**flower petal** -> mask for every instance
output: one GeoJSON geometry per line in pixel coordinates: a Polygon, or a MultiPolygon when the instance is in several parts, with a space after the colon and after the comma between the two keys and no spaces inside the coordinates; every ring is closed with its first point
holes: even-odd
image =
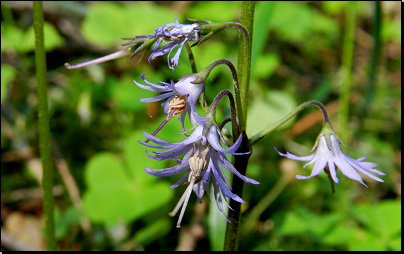
{"type": "Polygon", "coordinates": [[[288,152],[285,154],[279,152],[275,146],[274,147],[275,151],[280,155],[287,158],[295,160],[304,161],[312,160],[314,158],[315,154],[314,154],[307,156],[300,157],[295,155],[288,152]]]}

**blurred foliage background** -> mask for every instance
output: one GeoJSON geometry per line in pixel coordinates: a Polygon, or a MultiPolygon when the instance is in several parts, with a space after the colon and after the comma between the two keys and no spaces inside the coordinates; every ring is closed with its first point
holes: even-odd
{"type": "MultiPolygon", "coordinates": [[[[342,148],[354,158],[368,156],[367,160],[378,164],[378,169],[386,173],[385,183],[376,182],[363,176],[368,188],[339,174],[340,182],[333,196],[328,179],[324,173],[307,181],[296,180],[295,174],[309,175],[311,167],[303,169],[303,163],[281,158],[272,147],[302,156],[309,154],[322,125],[322,116],[316,108],[307,109],[254,146],[247,174],[262,183],[258,186],[245,185],[239,248],[243,250],[401,250],[401,2],[381,2],[381,19],[376,19],[374,2],[283,2],[257,2],[253,36],[251,94],[248,116],[247,132],[250,137],[281,118],[302,102],[314,99],[323,102],[329,111],[335,132],[340,133],[349,148],[342,148]],[[345,37],[349,18],[354,21],[353,55],[345,60],[353,66],[344,72],[345,37]],[[374,57],[374,29],[379,24],[381,29],[378,65],[374,72],[370,66],[374,57]],[[348,115],[342,115],[339,105],[345,95],[349,100],[348,115]],[[340,88],[347,79],[351,89],[343,95],[340,88]],[[348,121],[346,126],[338,123],[344,118],[348,121]]],[[[176,219],[168,216],[186,188],[168,189],[180,176],[158,179],[143,172],[144,167],[157,168],[173,166],[173,162],[151,160],[145,154],[145,148],[136,141],[144,139],[142,131],[151,133],[165,117],[158,103],[140,103],[137,99],[156,96],[151,92],[138,88],[132,80],[140,81],[141,73],[151,82],[176,80],[191,71],[185,48],[175,72],[167,68],[166,55],[147,63],[149,52],[143,57],[123,58],[77,70],[66,70],[64,63],[74,64],[96,58],[122,49],[123,38],[154,33],[154,29],[177,18],[182,23],[187,23],[186,18],[202,19],[214,22],[239,21],[241,2],[182,2],[44,2],[45,24],[44,30],[47,55],[49,109],[51,117],[51,146],[56,174],[54,181],[56,232],[59,250],[222,250],[226,222],[213,202],[205,196],[201,205],[192,195],[180,230],[175,227],[176,219]]],[[[44,250],[42,193],[40,187],[42,172],[38,145],[32,2],[4,1],[1,5],[1,220],[2,250],[44,250]]],[[[226,29],[193,50],[198,71],[221,57],[237,62],[237,29],[226,29]]],[[[206,86],[208,104],[223,89],[233,89],[230,72],[224,67],[218,67],[211,74],[206,86]]],[[[179,121],[173,119],[157,136],[172,142],[181,140],[179,121]]],[[[217,117],[219,122],[229,115],[229,106],[222,101],[217,117]]]]}

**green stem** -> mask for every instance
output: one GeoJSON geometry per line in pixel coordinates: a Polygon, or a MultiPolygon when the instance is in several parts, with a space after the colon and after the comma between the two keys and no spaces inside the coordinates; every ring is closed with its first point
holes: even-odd
{"type": "Polygon", "coordinates": [[[187,52],[189,57],[190,63],[192,70],[193,73],[197,73],[197,70],[195,61],[193,53],[190,46],[188,42],[186,42],[185,45],[187,52]]]}
{"type": "MultiPolygon", "coordinates": [[[[246,152],[251,151],[251,147],[245,131],[246,127],[247,108],[249,91],[249,84],[251,64],[251,40],[253,33],[253,26],[255,5],[255,1],[242,1],[240,23],[246,28],[249,33],[249,37],[245,38],[241,32],[239,32],[238,53],[238,68],[239,86],[235,87],[236,106],[237,116],[239,123],[238,130],[243,136],[243,141],[239,148],[238,152],[246,152]]],[[[224,246],[224,250],[229,251],[237,249],[237,236],[239,225],[241,204],[230,198],[230,205],[233,209],[233,211],[229,210],[228,217],[231,223],[227,224],[225,240],[224,246]]],[[[235,156],[233,164],[240,174],[245,175],[250,154],[246,155],[240,156],[235,156]]],[[[243,185],[245,183],[239,178],[233,176],[232,189],[233,187],[233,193],[242,198],[243,185]]],[[[234,134],[235,130],[233,130],[233,139],[237,138],[234,134]]]]}
{"type": "Polygon", "coordinates": [[[356,2],[352,2],[346,5],[346,21],[344,37],[343,46],[342,64],[341,69],[342,79],[342,83],[340,87],[340,95],[339,106],[340,108],[338,118],[338,122],[340,127],[339,132],[342,139],[346,140],[347,136],[348,127],[349,109],[349,101],[350,93],[352,82],[352,68],[353,60],[354,42],[356,23],[356,2]]]}
{"type": "Polygon", "coordinates": [[[324,123],[326,122],[330,122],[329,116],[324,105],[321,103],[317,101],[311,100],[313,101],[308,101],[301,104],[297,107],[291,112],[280,120],[271,126],[255,135],[250,139],[250,143],[252,147],[255,143],[256,143],[262,139],[268,134],[285,123],[302,110],[309,106],[313,105],[318,107],[322,112],[324,117],[324,123]]]}
{"type": "Polygon", "coordinates": [[[46,241],[47,250],[52,251],[56,250],[55,228],[54,223],[54,203],[52,191],[53,179],[53,172],[51,162],[51,157],[49,137],[49,122],[47,93],[46,68],[46,62],[44,46],[43,25],[43,12],[42,1],[33,1],[33,11],[35,38],[35,59],[37,82],[38,115],[38,129],[40,142],[40,146],[43,170],[43,180],[42,184],[43,188],[43,193],[45,217],[46,241]]]}
{"type": "Polygon", "coordinates": [[[237,113],[239,121],[239,127],[240,133],[246,129],[247,109],[248,102],[249,96],[249,87],[251,67],[251,39],[253,35],[253,24],[255,5],[255,1],[242,1],[242,8],[240,20],[240,24],[244,25],[249,33],[249,37],[245,38],[244,34],[239,33],[238,54],[238,69],[237,69],[239,80],[239,86],[235,93],[237,109],[237,113]],[[246,43],[244,39],[249,39],[250,41],[246,43]]]}

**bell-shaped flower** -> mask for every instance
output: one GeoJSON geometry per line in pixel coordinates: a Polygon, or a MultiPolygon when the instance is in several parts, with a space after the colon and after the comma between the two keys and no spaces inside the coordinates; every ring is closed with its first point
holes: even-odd
{"type": "Polygon", "coordinates": [[[144,103],[159,101],[168,98],[166,101],[161,104],[165,114],[167,114],[166,118],[163,122],[152,135],[156,135],[161,128],[174,116],[177,115],[177,118],[181,120],[182,131],[185,132],[184,123],[186,114],[188,114],[193,126],[198,122],[202,123],[210,118],[200,117],[197,111],[195,105],[204,87],[204,83],[192,84],[194,83],[190,83],[196,79],[196,75],[189,75],[182,78],[176,83],[171,79],[171,83],[167,83],[159,81],[159,85],[152,83],[145,79],[143,74],[139,77],[141,77],[148,86],[140,84],[134,80],[134,83],[141,88],[147,90],[157,92],[166,92],[155,97],[139,99],[139,101],[144,103]]]}
{"type": "Polygon", "coordinates": [[[183,47],[186,42],[199,40],[199,31],[193,29],[199,25],[198,23],[190,24],[179,24],[177,19],[175,17],[176,23],[170,23],[162,26],[156,29],[154,34],[149,36],[144,37],[151,39],[157,38],[157,41],[155,45],[152,50],[154,51],[149,58],[149,62],[157,57],[166,54],[168,51],[167,59],[169,68],[174,71],[174,66],[178,66],[179,62],[179,58],[183,47]],[[170,57],[171,51],[177,46],[179,46],[177,52],[171,60],[171,65],[170,62],[170,57]],[[160,48],[161,49],[156,50],[160,45],[163,40],[171,41],[160,48]]]}
{"type": "Polygon", "coordinates": [[[178,182],[169,188],[173,189],[188,181],[189,185],[174,209],[169,215],[174,216],[183,204],[177,227],[180,227],[182,218],[190,197],[192,190],[196,193],[199,203],[201,203],[201,199],[206,191],[209,196],[209,183],[212,182],[214,189],[214,195],[218,208],[224,215],[229,223],[230,223],[225,214],[223,207],[223,203],[229,206],[226,200],[227,196],[240,203],[245,203],[239,196],[231,192],[232,189],[222,170],[223,167],[236,175],[246,183],[259,184],[256,180],[247,177],[240,174],[237,170],[226,158],[225,153],[236,155],[241,155],[247,153],[235,153],[242,141],[242,134],[233,145],[226,149],[221,146],[217,126],[208,121],[204,124],[200,124],[196,126],[194,132],[184,141],[177,143],[171,143],[158,138],[144,132],[144,136],[160,146],[153,145],[139,141],[143,145],[153,148],[164,149],[170,149],[163,152],[154,152],[154,155],[148,154],[149,157],[156,160],[160,160],[173,159],[179,164],[170,168],[158,169],[145,168],[145,172],[151,175],[163,177],[174,175],[187,171],[178,182]],[[184,154],[182,159],[176,158],[184,154]]]}
{"type": "Polygon", "coordinates": [[[329,124],[327,125],[320,134],[318,140],[313,148],[314,152],[312,155],[300,157],[287,152],[286,154],[281,153],[274,147],[279,154],[290,159],[302,161],[310,161],[303,168],[314,163],[314,165],[310,176],[305,176],[297,175],[296,178],[302,180],[306,180],[318,175],[324,170],[331,180],[337,184],[339,181],[336,172],[337,167],[346,177],[359,182],[365,186],[368,187],[363,181],[361,175],[357,172],[359,172],[379,182],[384,182],[383,180],[373,175],[373,174],[380,175],[386,175],[382,172],[373,168],[379,165],[371,162],[365,162],[366,156],[356,159],[349,158],[348,153],[343,152],[340,146],[340,142],[343,143],[337,135],[332,130],[329,124]]]}

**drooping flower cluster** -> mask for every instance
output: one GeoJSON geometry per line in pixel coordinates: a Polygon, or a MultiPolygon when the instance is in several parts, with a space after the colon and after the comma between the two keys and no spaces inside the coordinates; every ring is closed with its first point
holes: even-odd
{"type": "MultiPolygon", "coordinates": [[[[209,197],[209,187],[212,182],[216,205],[230,224],[225,212],[224,203],[232,210],[225,198],[229,198],[240,203],[245,203],[241,197],[232,192],[232,188],[222,169],[224,168],[245,182],[251,184],[259,184],[259,182],[243,175],[228,161],[225,154],[240,156],[247,155],[251,152],[237,152],[242,143],[243,135],[237,136],[241,131],[238,127],[238,117],[235,111],[234,101],[232,93],[228,90],[221,91],[211,104],[205,116],[199,115],[196,106],[198,99],[205,90],[205,82],[211,70],[221,64],[227,64],[232,72],[234,88],[239,91],[236,68],[228,59],[218,59],[199,72],[185,75],[176,82],[172,80],[168,83],[159,81],[160,86],[147,80],[142,73],[140,77],[147,85],[133,81],[137,86],[148,91],[163,93],[153,97],[140,99],[140,102],[148,103],[165,100],[161,105],[167,117],[151,135],[143,131],[146,141],[138,141],[145,146],[154,149],[168,149],[161,152],[146,153],[151,159],[160,160],[173,160],[178,164],[172,167],[157,169],[145,168],[145,172],[154,176],[164,177],[185,173],[170,189],[174,189],[184,184],[189,184],[173,211],[169,215],[174,217],[182,206],[177,225],[179,228],[192,192],[196,194],[199,204],[205,192],[209,197]],[[222,135],[221,129],[228,119],[218,126],[215,117],[217,104],[224,95],[228,96],[231,106],[231,118],[234,144],[228,145],[222,135]],[[182,142],[172,143],[155,136],[174,115],[181,123],[182,134],[193,131],[182,142]],[[190,131],[185,130],[186,114],[193,126],[190,131]],[[221,139],[228,148],[222,148],[221,139]]],[[[130,58],[140,52],[151,48],[154,43],[153,52],[148,59],[149,63],[157,57],[166,54],[169,68],[174,71],[174,66],[179,66],[179,59],[183,46],[190,41],[199,41],[198,45],[210,38],[219,31],[228,27],[238,27],[243,33],[245,41],[250,43],[248,31],[244,26],[236,22],[222,23],[214,23],[202,20],[190,20],[198,23],[188,24],[180,24],[175,17],[176,23],[171,23],[158,27],[152,35],[137,36],[129,39],[130,41],[121,46],[129,46],[125,49],[91,61],[74,65],[65,64],[67,68],[73,69],[118,58],[130,54],[133,48],[137,47],[130,56],[130,58]],[[200,30],[210,31],[201,39],[200,30]],[[177,51],[170,61],[171,52],[178,46],[177,51]],[[159,49],[163,41],[168,42],[159,49]],[[206,23],[200,26],[199,22],[206,23]]],[[[318,106],[323,112],[325,120],[324,126],[314,146],[315,152],[309,156],[299,157],[288,152],[284,154],[275,149],[281,156],[300,161],[310,161],[304,167],[314,164],[312,171],[310,176],[295,176],[299,179],[306,180],[320,174],[323,170],[328,175],[334,192],[334,182],[338,184],[337,168],[347,177],[357,181],[366,186],[359,172],[379,182],[385,182],[372,174],[385,175],[384,173],[373,168],[378,164],[364,161],[366,157],[354,160],[341,150],[340,144],[342,140],[333,132],[324,105],[314,100],[301,104],[296,111],[290,112],[294,114],[311,104],[318,106]]],[[[271,131],[263,131],[264,135],[258,134],[246,143],[261,139],[271,131]]],[[[285,117],[286,121],[291,117],[285,117]]]]}
{"type": "Polygon", "coordinates": [[[154,169],[146,168],[146,172],[151,175],[163,177],[168,176],[175,175],[190,169],[187,173],[183,175],[179,181],[169,188],[172,189],[177,187],[186,181],[190,184],[182,197],[173,211],[170,215],[174,216],[183,203],[184,204],[176,227],[180,227],[182,218],[192,190],[196,193],[199,203],[205,192],[209,195],[209,182],[212,181],[214,189],[214,195],[218,208],[228,220],[224,212],[223,205],[223,201],[228,206],[226,199],[227,197],[241,203],[246,203],[237,195],[232,193],[230,184],[224,174],[221,167],[223,167],[239,177],[246,183],[259,184],[256,180],[241,175],[227,159],[225,153],[236,155],[242,155],[235,152],[240,146],[242,139],[241,135],[234,144],[227,149],[222,148],[219,139],[219,135],[217,127],[209,120],[205,124],[198,124],[193,132],[188,138],[181,142],[177,143],[171,143],[155,137],[144,132],[145,137],[160,146],[152,145],[145,142],[139,142],[144,145],[152,148],[163,149],[170,149],[164,152],[154,152],[154,155],[148,155],[150,158],[158,160],[174,159],[179,164],[173,167],[161,169],[154,169]],[[183,159],[175,158],[185,153],[183,159]]]}
{"type": "Polygon", "coordinates": [[[172,189],[177,187],[186,182],[189,184],[183,195],[170,215],[175,216],[181,206],[183,205],[177,225],[179,228],[192,191],[196,193],[199,203],[205,192],[209,195],[209,190],[210,182],[212,182],[214,189],[214,195],[218,208],[224,215],[227,220],[223,207],[223,203],[230,207],[227,202],[226,198],[231,198],[236,201],[241,203],[245,203],[239,196],[233,193],[229,182],[222,171],[222,167],[241,178],[245,183],[258,184],[260,183],[240,174],[237,170],[226,158],[225,153],[236,155],[243,155],[247,153],[235,153],[240,146],[242,139],[241,135],[233,145],[226,149],[222,147],[219,140],[220,132],[214,119],[214,112],[209,111],[206,117],[201,117],[196,109],[196,103],[204,87],[204,82],[197,82],[199,74],[183,76],[176,84],[173,80],[171,83],[159,82],[162,86],[154,84],[146,80],[142,74],[141,78],[150,86],[146,86],[134,81],[139,87],[150,91],[161,92],[166,92],[153,98],[140,99],[141,102],[153,102],[169,98],[161,105],[167,115],[166,119],[162,123],[152,135],[144,132],[144,136],[148,139],[144,142],[138,141],[147,147],[159,149],[170,149],[163,152],[154,152],[154,155],[148,154],[149,157],[156,160],[164,160],[173,159],[179,164],[171,168],[157,169],[146,168],[145,170],[148,174],[162,177],[174,175],[187,171],[187,173],[182,176],[179,181],[170,187],[172,189]],[[155,137],[157,133],[172,116],[176,115],[181,116],[181,125],[184,132],[184,123],[187,112],[194,129],[192,134],[182,142],[176,143],[171,143],[162,139],[155,137]],[[149,140],[158,145],[148,144],[149,140]],[[176,158],[183,155],[182,159],[176,158]]]}

